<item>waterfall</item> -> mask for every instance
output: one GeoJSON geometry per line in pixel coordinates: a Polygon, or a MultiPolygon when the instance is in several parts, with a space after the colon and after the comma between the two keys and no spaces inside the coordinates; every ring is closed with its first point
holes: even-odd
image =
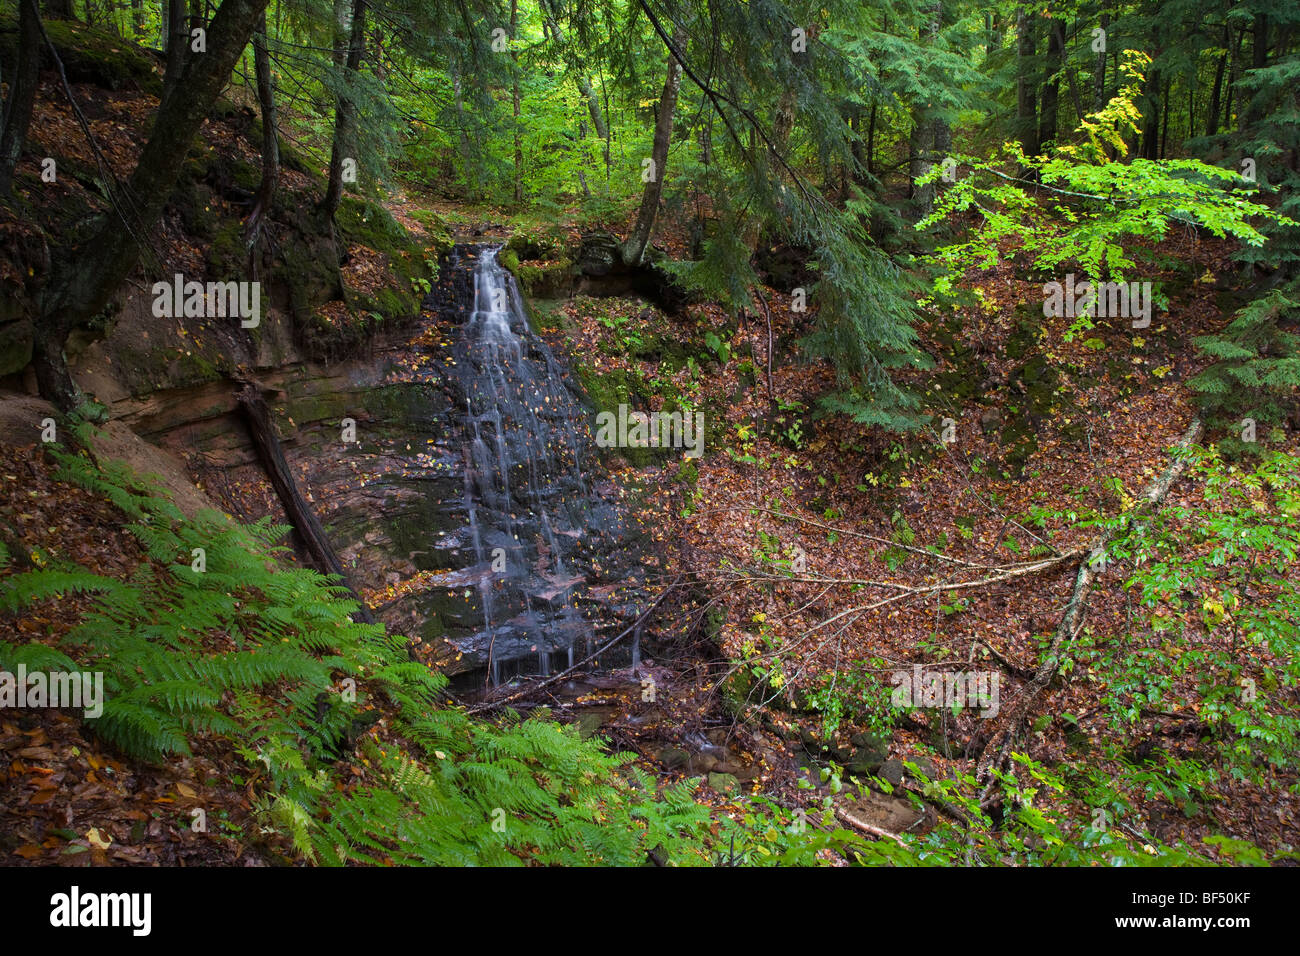
{"type": "Polygon", "coordinates": [[[468,361],[459,376],[465,391],[466,439],[464,505],[484,628],[470,644],[487,648],[484,663],[493,682],[517,673],[549,674],[554,652],[572,662],[574,641],[588,642],[591,629],[575,608],[575,590],[588,578],[576,554],[611,525],[609,504],[593,499],[583,472],[591,453],[588,414],[564,383],[560,368],[549,348],[529,328],[525,306],[512,275],[498,262],[499,246],[480,248],[473,263],[473,304],[463,328],[463,349],[468,361]]]}

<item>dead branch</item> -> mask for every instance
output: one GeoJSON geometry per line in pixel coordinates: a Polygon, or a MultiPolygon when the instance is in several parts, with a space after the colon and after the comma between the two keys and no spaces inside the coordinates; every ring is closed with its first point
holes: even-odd
{"type": "MultiPolygon", "coordinates": [[[[988,807],[994,800],[996,781],[993,771],[1001,766],[1008,754],[1014,729],[1027,714],[1029,709],[1050,683],[1059,668],[1064,646],[1075,638],[1081,627],[1090,586],[1095,578],[1097,565],[1105,559],[1106,548],[1115,535],[1115,530],[1107,530],[1100,537],[1078,569],[1070,598],[1049,649],[1033,678],[1018,698],[1002,729],[979,749],[976,778],[986,786],[981,794],[981,807],[988,807]],[[993,757],[995,743],[1001,744],[993,757]]],[[[1203,423],[1198,419],[1193,421],[1176,446],[1172,463],[1143,492],[1137,505],[1127,512],[1128,517],[1135,517],[1159,506],[1186,466],[1186,458],[1181,455],[1201,434],[1203,423]]]]}
{"type": "Polygon", "coordinates": [[[473,714],[502,707],[522,697],[534,694],[554,684],[596,658],[644,623],[668,594],[674,590],[680,581],[680,577],[672,582],[629,626],[606,642],[595,651],[573,665],[545,680],[534,684],[529,684],[520,690],[502,699],[482,702],[467,709],[468,713],[473,714]]]}
{"type": "Polygon", "coordinates": [[[837,807],[834,812],[837,818],[859,830],[873,836],[890,839],[902,846],[908,845],[899,835],[875,826],[860,819],[841,807],[837,807]]]}

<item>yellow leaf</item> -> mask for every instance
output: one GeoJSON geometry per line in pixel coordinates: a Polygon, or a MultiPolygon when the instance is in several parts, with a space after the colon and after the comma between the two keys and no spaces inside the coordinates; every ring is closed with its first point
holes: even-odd
{"type": "Polygon", "coordinates": [[[91,828],[87,833],[87,839],[91,845],[97,849],[105,850],[111,846],[112,842],[111,838],[102,833],[98,828],[91,828]]]}

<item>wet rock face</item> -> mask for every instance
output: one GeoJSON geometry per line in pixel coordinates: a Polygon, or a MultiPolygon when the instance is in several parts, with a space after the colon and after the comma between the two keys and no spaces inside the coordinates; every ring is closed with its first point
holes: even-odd
{"type": "MultiPolygon", "coordinates": [[[[497,680],[560,669],[624,630],[641,610],[643,526],[623,503],[625,491],[599,466],[591,430],[593,415],[555,357],[530,329],[519,292],[490,247],[456,247],[442,265],[436,286],[424,305],[436,315],[414,333],[395,333],[377,341],[368,352],[338,363],[286,362],[258,368],[288,465],[319,517],[350,581],[390,631],[423,640],[422,657],[473,687],[495,671],[497,680]]],[[[114,416],[191,464],[191,476],[227,499],[226,509],[248,520],[268,514],[276,524],[285,522],[236,413],[229,382],[212,382],[114,402],[114,416]]]]}
{"type": "Polygon", "coordinates": [[[487,668],[495,681],[520,673],[548,673],[588,654],[602,624],[619,624],[599,617],[587,587],[609,580],[624,581],[634,565],[628,519],[615,504],[617,496],[597,467],[589,412],[547,346],[533,334],[515,281],[498,261],[495,246],[454,248],[427,304],[458,331],[440,364],[450,398],[446,435],[437,441],[437,453],[461,477],[458,489],[439,488],[438,510],[454,520],[427,543],[431,562],[458,571],[453,587],[435,588],[413,601],[430,614],[424,631],[454,645],[460,657],[452,671],[487,668]]]}

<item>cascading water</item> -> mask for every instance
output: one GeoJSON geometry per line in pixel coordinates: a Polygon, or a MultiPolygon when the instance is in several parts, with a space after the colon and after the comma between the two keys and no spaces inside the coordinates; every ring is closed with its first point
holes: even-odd
{"type": "Polygon", "coordinates": [[[463,272],[438,307],[462,324],[447,371],[459,385],[463,399],[464,481],[461,502],[465,524],[458,537],[460,579],[478,599],[477,627],[449,638],[462,653],[472,655],[495,683],[522,673],[548,674],[558,660],[573,663],[575,646],[585,653],[593,637],[593,626],[577,611],[579,592],[596,577],[595,566],[610,570],[612,552],[620,551],[624,523],[609,494],[593,493],[586,471],[593,457],[588,412],[568,386],[562,370],[545,343],[528,326],[527,313],[513,276],[497,261],[500,247],[456,248],[448,267],[463,272]],[[472,306],[465,317],[464,300],[469,299],[464,272],[472,272],[472,306]]]}

